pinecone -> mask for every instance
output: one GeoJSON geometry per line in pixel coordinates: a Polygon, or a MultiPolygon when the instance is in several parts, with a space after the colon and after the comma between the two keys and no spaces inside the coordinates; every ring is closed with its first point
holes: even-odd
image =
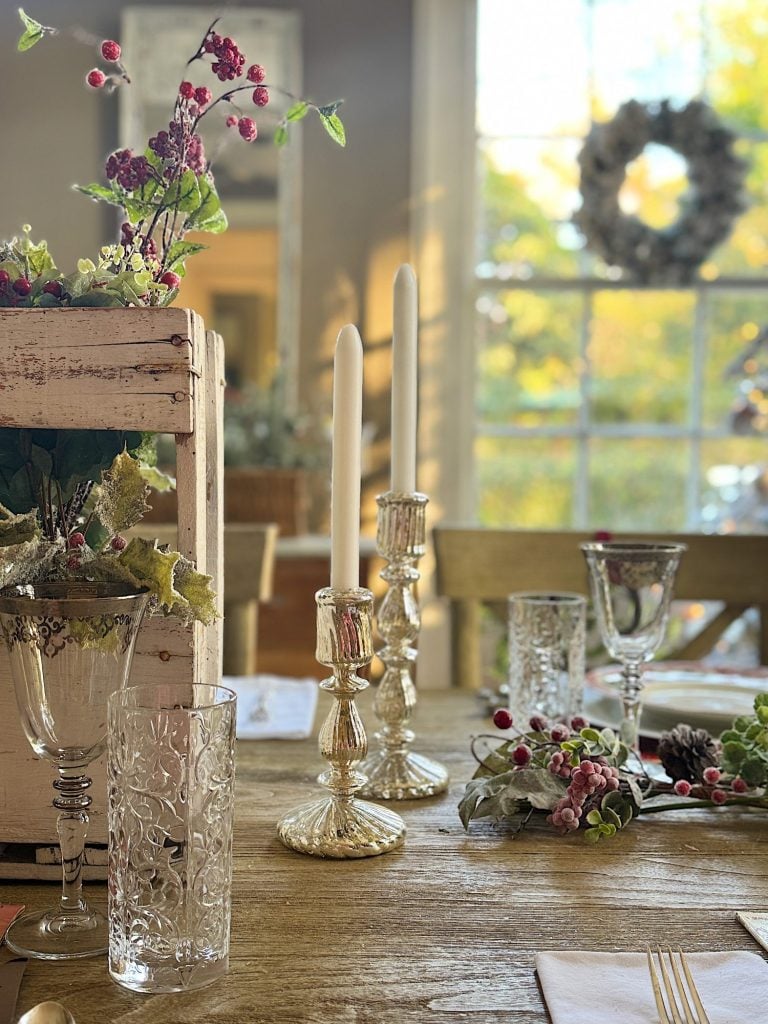
{"type": "Polygon", "coordinates": [[[684,724],[679,724],[670,731],[662,733],[658,746],[658,754],[665,771],[673,781],[683,780],[693,783],[702,782],[704,770],[708,767],[718,765],[720,756],[720,745],[705,729],[694,729],[684,724]]]}

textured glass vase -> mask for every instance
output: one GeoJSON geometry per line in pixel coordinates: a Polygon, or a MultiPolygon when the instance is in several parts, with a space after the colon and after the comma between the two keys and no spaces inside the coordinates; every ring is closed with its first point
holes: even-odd
{"type": "Polygon", "coordinates": [[[87,905],[82,894],[82,864],[92,799],[87,791],[91,784],[85,768],[105,750],[108,696],[127,682],[137,633],[149,594],[136,592],[122,584],[57,582],[0,591],[0,626],[7,647],[15,693],[24,731],[36,755],[52,762],[56,769],[54,806],[59,812],[57,824],[63,864],[63,889],[60,904],[51,910],[26,914],[11,924],[5,939],[13,951],[30,957],[58,960],[102,954],[107,951],[107,927],[104,915],[87,905]]]}
{"type": "Polygon", "coordinates": [[[508,600],[509,684],[511,712],[522,729],[533,714],[549,720],[566,720],[582,711],[585,665],[586,598],[576,593],[513,593],[508,600]]]}
{"type": "Polygon", "coordinates": [[[212,983],[228,970],[231,895],[236,695],[221,686],[198,684],[163,684],[125,688],[110,699],[108,752],[109,864],[109,972],[116,982],[134,991],[159,993],[190,990],[212,983]]]}

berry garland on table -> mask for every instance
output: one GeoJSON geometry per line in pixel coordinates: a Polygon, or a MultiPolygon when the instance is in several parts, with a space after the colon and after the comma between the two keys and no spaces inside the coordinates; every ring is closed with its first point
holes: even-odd
{"type": "MultiPolygon", "coordinates": [[[[459,814],[466,830],[473,819],[515,820],[522,829],[535,811],[548,811],[547,820],[560,835],[584,828],[584,839],[593,843],[613,836],[638,816],[685,808],[727,806],[768,808],[768,693],[755,698],[754,715],[739,717],[717,742],[705,731],[682,724],[661,736],[658,753],[669,780],[652,778],[611,729],[594,729],[581,717],[551,725],[538,715],[531,718],[527,729],[478,757],[476,746],[479,739],[499,740],[494,736],[473,738],[472,751],[479,765],[459,804],[459,814]],[[678,797],[682,800],[660,801],[664,797],[678,797]]],[[[503,731],[513,727],[512,715],[504,708],[494,714],[494,724],[503,731]]]]}
{"type": "Polygon", "coordinates": [[[735,135],[724,127],[711,107],[696,99],[677,111],[665,100],[654,106],[632,100],[623,104],[610,122],[593,124],[580,153],[582,207],[573,218],[585,237],[588,247],[603,257],[608,264],[621,267],[642,283],[689,283],[712,249],[729,237],[735,218],[748,206],[744,185],[747,166],[733,151],[735,135]],[[665,229],[655,230],[636,217],[622,213],[618,199],[628,164],[639,156],[649,142],[667,146],[687,159],[690,190],[681,203],[679,220],[665,229]]]}

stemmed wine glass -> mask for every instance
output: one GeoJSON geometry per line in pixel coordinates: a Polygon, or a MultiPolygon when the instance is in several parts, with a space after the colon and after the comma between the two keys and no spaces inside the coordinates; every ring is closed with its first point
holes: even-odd
{"type": "Polygon", "coordinates": [[[610,655],[621,663],[623,718],[620,737],[633,749],[637,748],[641,698],[643,665],[651,659],[661,643],[665,633],[675,577],[681,556],[686,549],[685,544],[669,542],[621,542],[595,541],[581,544],[589,569],[591,590],[602,640],[610,655]]]}
{"type": "Polygon", "coordinates": [[[18,587],[0,592],[0,626],[8,652],[12,677],[23,729],[35,753],[56,766],[54,807],[59,811],[57,823],[63,865],[63,889],[60,904],[53,909],[26,914],[13,922],[6,935],[7,945],[20,955],[63,961],[107,952],[107,923],[103,914],[87,905],[82,894],[82,865],[89,815],[91,781],[84,769],[106,749],[107,697],[127,682],[138,628],[149,596],[119,583],[56,582],[18,587]]]}

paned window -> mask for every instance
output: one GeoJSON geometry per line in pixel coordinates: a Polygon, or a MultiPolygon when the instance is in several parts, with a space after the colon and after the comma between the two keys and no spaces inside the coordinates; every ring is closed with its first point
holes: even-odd
{"type": "MultiPolygon", "coordinates": [[[[768,529],[768,397],[768,343],[760,340],[768,322],[768,63],[768,12],[761,0],[478,0],[477,103],[477,180],[475,456],[478,519],[486,525],[654,530],[768,529]],[[737,152],[749,162],[750,208],[739,217],[732,235],[702,265],[699,284],[683,287],[637,286],[587,250],[571,218],[580,204],[578,154],[592,120],[609,120],[624,101],[656,102],[668,98],[678,108],[701,97],[738,136],[737,152]]],[[[674,222],[688,184],[686,163],[668,148],[650,146],[628,168],[620,204],[658,230],[674,222]]]]}

